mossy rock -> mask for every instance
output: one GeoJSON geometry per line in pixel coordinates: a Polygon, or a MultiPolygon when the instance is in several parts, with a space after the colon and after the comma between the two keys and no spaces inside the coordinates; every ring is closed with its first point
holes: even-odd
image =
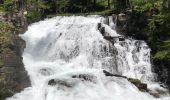
{"type": "Polygon", "coordinates": [[[9,23],[2,21],[0,21],[0,24],[1,30],[9,30],[13,28],[14,28],[12,24],[13,23],[9,23]]]}
{"type": "Polygon", "coordinates": [[[137,87],[140,91],[144,92],[148,92],[147,84],[142,83],[139,79],[136,79],[128,78],[128,82],[129,81],[137,87]]]}
{"type": "Polygon", "coordinates": [[[127,80],[136,85],[141,84],[141,81],[138,79],[134,79],[130,78],[127,80]]]}

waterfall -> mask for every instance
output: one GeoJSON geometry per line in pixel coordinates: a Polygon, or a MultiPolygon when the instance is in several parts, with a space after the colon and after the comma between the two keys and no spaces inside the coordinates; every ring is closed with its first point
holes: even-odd
{"type": "Polygon", "coordinates": [[[15,94],[12,98],[7,98],[7,100],[169,100],[169,97],[164,95],[157,99],[148,93],[139,91],[137,87],[130,82],[126,78],[111,76],[104,76],[103,69],[113,74],[125,76],[129,78],[133,78],[138,79],[145,83],[147,83],[150,90],[154,91],[158,88],[162,90],[166,90],[160,86],[156,81],[156,75],[152,71],[152,66],[150,60],[150,49],[144,41],[135,40],[131,38],[128,38],[123,41],[116,39],[113,41],[106,40],[100,32],[97,27],[99,22],[104,27],[106,32],[108,36],[112,36],[116,37],[121,35],[117,34],[114,28],[114,24],[110,18],[106,22],[105,17],[97,16],[89,16],[85,17],[81,16],[59,17],[60,16],[53,18],[44,20],[33,24],[28,27],[28,31],[24,33],[21,37],[26,41],[26,47],[23,54],[23,59],[25,67],[30,77],[32,86],[25,89],[20,93],[15,94]]]}

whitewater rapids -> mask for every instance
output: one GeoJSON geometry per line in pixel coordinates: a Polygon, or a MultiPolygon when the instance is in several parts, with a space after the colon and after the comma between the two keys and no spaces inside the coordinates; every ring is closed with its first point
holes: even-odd
{"type": "Polygon", "coordinates": [[[166,96],[162,96],[161,98],[157,99],[152,96],[146,92],[141,92],[131,83],[125,78],[105,76],[102,70],[106,70],[111,73],[125,76],[131,78],[139,79],[143,82],[147,83],[150,89],[154,91],[155,87],[162,89],[155,81],[157,76],[152,72],[152,67],[150,61],[150,49],[144,41],[140,41],[132,39],[125,39],[125,41],[121,41],[117,40],[113,43],[105,39],[98,29],[98,23],[102,23],[102,27],[105,27],[106,31],[109,36],[120,36],[114,29],[114,24],[111,19],[108,26],[105,22],[106,22],[105,18],[98,16],[89,16],[85,17],[81,16],[59,17],[60,16],[53,18],[44,20],[33,24],[28,27],[28,31],[24,33],[21,37],[26,41],[26,47],[23,54],[23,61],[26,69],[30,78],[32,86],[27,88],[20,93],[16,94],[12,97],[6,100],[170,100],[170,98],[166,96]]]}

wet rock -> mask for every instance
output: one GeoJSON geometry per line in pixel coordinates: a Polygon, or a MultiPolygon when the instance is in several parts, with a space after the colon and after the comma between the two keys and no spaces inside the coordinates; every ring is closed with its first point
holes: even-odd
{"type": "Polygon", "coordinates": [[[64,86],[70,88],[76,85],[75,84],[75,83],[69,80],[65,80],[55,79],[51,79],[50,81],[49,79],[48,85],[55,86],[56,85],[60,86],[64,86]]]}
{"type": "Polygon", "coordinates": [[[62,86],[70,88],[75,86],[77,84],[75,83],[82,82],[89,82],[96,83],[97,77],[92,75],[86,74],[77,74],[79,75],[74,75],[70,76],[73,78],[69,79],[71,78],[67,79],[52,79],[48,81],[48,85],[53,86],[64,87],[62,86]]]}
{"type": "Polygon", "coordinates": [[[40,73],[42,74],[40,75],[48,76],[54,74],[53,70],[49,68],[42,68],[44,69],[40,69],[39,72],[40,73]]]}
{"type": "Polygon", "coordinates": [[[128,77],[120,75],[114,74],[113,74],[105,70],[103,70],[103,72],[105,75],[106,76],[112,76],[124,78],[126,78],[128,77]]]}
{"type": "Polygon", "coordinates": [[[141,82],[140,80],[136,79],[128,78],[128,82],[129,81],[135,85],[140,91],[144,92],[148,92],[147,84],[141,82]]]}
{"type": "Polygon", "coordinates": [[[114,38],[111,36],[104,36],[105,39],[109,41],[113,40],[114,38]]]}
{"type": "Polygon", "coordinates": [[[117,20],[117,15],[116,14],[112,14],[112,18],[114,22],[115,24],[117,20]]]}
{"type": "Polygon", "coordinates": [[[116,21],[116,31],[120,33],[118,34],[122,34],[125,35],[123,34],[126,30],[127,26],[127,22],[129,18],[129,16],[127,14],[121,13],[117,15],[116,19],[115,23],[116,21]]]}
{"type": "Polygon", "coordinates": [[[122,13],[118,14],[118,21],[123,22],[123,21],[127,21],[127,17],[128,18],[126,14],[122,13]]]}
{"type": "Polygon", "coordinates": [[[88,81],[96,83],[95,82],[97,77],[96,77],[92,75],[84,74],[80,74],[78,75],[73,75],[72,78],[78,78],[82,80],[83,81],[88,81]]]}
{"type": "Polygon", "coordinates": [[[100,22],[99,24],[98,22],[97,28],[99,31],[101,27],[102,27],[100,22]]]}
{"type": "Polygon", "coordinates": [[[125,37],[119,37],[119,41],[125,41],[125,37]]]}
{"type": "Polygon", "coordinates": [[[165,89],[156,88],[158,89],[156,89],[153,91],[149,90],[148,93],[154,97],[157,98],[159,98],[164,95],[168,95],[169,93],[169,91],[168,90],[164,88],[165,89]]]}
{"type": "Polygon", "coordinates": [[[144,92],[148,92],[149,91],[147,87],[147,84],[141,82],[140,80],[136,79],[128,78],[125,76],[113,74],[105,70],[103,70],[103,72],[105,75],[106,76],[111,76],[125,78],[126,79],[137,87],[140,91],[144,92]]]}
{"type": "Polygon", "coordinates": [[[160,98],[160,94],[158,93],[151,93],[153,92],[149,93],[151,95],[156,98],[160,98]]]}
{"type": "Polygon", "coordinates": [[[143,92],[147,91],[146,92],[148,91],[147,86],[147,84],[142,83],[137,86],[140,91],[145,91],[143,92]]]}
{"type": "Polygon", "coordinates": [[[48,85],[52,85],[52,86],[57,84],[55,80],[53,79],[51,79],[48,83],[48,85]]]}
{"type": "Polygon", "coordinates": [[[17,55],[12,50],[11,52],[3,54],[4,55],[0,55],[2,56],[0,57],[4,59],[2,60],[4,64],[3,65],[0,69],[0,95],[4,94],[3,98],[4,98],[14,95],[16,93],[21,91],[26,87],[30,86],[30,81],[26,71],[25,72],[24,66],[22,62],[22,58],[17,55]]]}
{"type": "Polygon", "coordinates": [[[102,26],[99,30],[104,37],[105,34],[105,28],[103,27],[102,26]]]}

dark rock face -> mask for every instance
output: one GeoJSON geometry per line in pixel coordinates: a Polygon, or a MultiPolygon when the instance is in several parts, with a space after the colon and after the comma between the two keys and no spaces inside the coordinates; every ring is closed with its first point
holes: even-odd
{"type": "MultiPolygon", "coordinates": [[[[22,62],[21,52],[23,51],[23,47],[25,43],[19,39],[20,40],[14,40],[17,41],[16,44],[11,44],[15,47],[12,49],[4,50],[4,52],[2,53],[0,53],[0,61],[2,61],[3,62],[0,67],[0,99],[2,99],[2,100],[7,97],[11,96],[16,93],[21,91],[22,90],[26,87],[30,86],[30,83],[29,78],[26,71],[25,72],[24,66],[22,62]],[[17,44],[20,43],[20,45],[17,44]]],[[[2,47],[0,49],[8,49],[2,47]]]]}
{"type": "Polygon", "coordinates": [[[155,60],[153,61],[155,65],[154,67],[155,71],[158,75],[158,81],[160,81],[163,85],[166,84],[170,90],[170,66],[169,68],[170,64],[170,61],[168,61],[164,59],[161,60],[155,60]]]}
{"type": "Polygon", "coordinates": [[[4,64],[1,66],[0,71],[0,87],[1,89],[0,94],[2,94],[4,98],[5,96],[6,98],[6,95],[3,94],[8,94],[7,96],[12,96],[14,93],[19,92],[25,88],[26,87],[30,86],[29,76],[28,78],[27,73],[25,70],[22,62],[22,58],[18,56],[12,51],[8,53],[3,55],[4,64]]]}
{"type": "Polygon", "coordinates": [[[18,34],[23,33],[26,29],[26,25],[22,23],[23,17],[14,17],[12,16],[14,15],[5,14],[5,16],[0,16],[2,17],[1,22],[6,25],[2,28],[0,28],[0,38],[2,38],[0,41],[0,100],[3,100],[8,97],[12,96],[16,93],[20,92],[21,91],[25,88],[29,86],[30,86],[30,81],[26,71],[25,72],[24,66],[22,60],[23,59],[22,56],[23,51],[26,45],[24,40],[21,39],[18,35],[18,34]],[[19,22],[17,22],[13,23],[14,20],[19,22]],[[11,15],[12,17],[10,17],[11,15]],[[14,19],[11,19],[12,18],[14,19]]]}

